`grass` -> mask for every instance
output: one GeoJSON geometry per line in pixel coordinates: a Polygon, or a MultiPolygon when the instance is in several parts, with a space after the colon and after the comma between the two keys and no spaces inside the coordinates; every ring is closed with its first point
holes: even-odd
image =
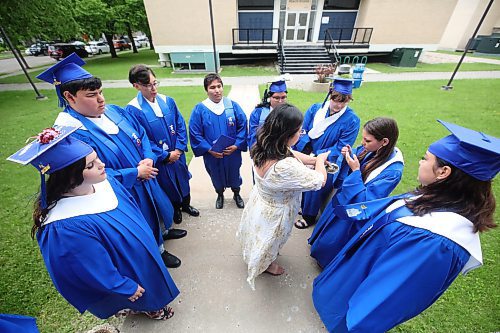
{"type": "MultiPolygon", "coordinates": [[[[378,71],[384,73],[416,72],[453,72],[458,62],[456,63],[443,63],[435,64],[417,63],[416,67],[395,67],[390,65],[386,63],[367,63],[367,68],[378,71]]],[[[483,63],[462,63],[460,67],[459,71],[496,71],[500,70],[500,65],[483,63]]]]}
{"type": "MultiPolygon", "coordinates": [[[[85,69],[94,75],[104,80],[128,80],[128,72],[131,67],[136,64],[145,64],[152,67],[158,79],[159,78],[169,78],[204,77],[207,73],[173,73],[172,67],[159,67],[157,54],[152,50],[143,50],[136,54],[129,52],[120,52],[118,58],[112,58],[108,56],[96,58],[85,58],[86,63],[85,69]]],[[[235,76],[270,76],[279,74],[274,66],[250,66],[228,65],[222,67],[221,75],[224,77],[235,76]]],[[[0,78],[0,84],[9,83],[27,83],[28,81],[24,75],[17,75],[0,78]]],[[[42,82],[34,77],[40,73],[45,69],[38,69],[29,74],[35,82],[42,82]]]]}
{"type": "MultiPolygon", "coordinates": [[[[467,58],[483,58],[487,59],[500,60],[500,55],[486,54],[481,54],[468,52],[466,55],[467,58]]],[[[434,51],[436,52],[445,54],[449,54],[453,55],[462,56],[463,52],[464,51],[455,51],[437,50],[439,51],[434,51]]]]}
{"type": "MultiPolygon", "coordinates": [[[[0,265],[3,269],[0,278],[0,288],[5,291],[0,295],[0,313],[18,313],[37,317],[41,332],[69,332],[82,331],[103,322],[88,314],[81,316],[57,293],[46,271],[37,244],[29,238],[32,200],[40,179],[32,167],[24,167],[5,161],[6,157],[21,147],[25,139],[46,126],[50,126],[58,113],[54,91],[42,91],[49,97],[49,101],[35,101],[33,92],[26,91],[0,92],[0,120],[3,126],[0,135],[0,190],[3,195],[0,216],[0,244],[0,265]]],[[[446,130],[436,122],[436,118],[458,123],[500,137],[499,114],[500,96],[494,92],[500,90],[500,80],[455,80],[453,91],[440,91],[441,82],[434,81],[364,83],[362,88],[354,91],[354,100],[351,104],[363,123],[377,116],[388,116],[397,119],[400,130],[399,146],[404,153],[406,165],[402,182],[394,192],[399,193],[412,189],[417,185],[416,181],[418,161],[430,143],[448,134],[446,130]]],[[[497,332],[500,326],[500,297],[497,280],[500,273],[499,230],[481,235],[485,266],[464,277],[459,277],[437,303],[416,318],[394,329],[393,332],[497,332]]],[[[174,97],[187,120],[194,105],[206,97],[202,87],[161,87],[160,91],[174,97]]],[[[289,102],[305,110],[314,102],[323,101],[324,94],[289,90],[289,102]]],[[[108,103],[125,104],[135,95],[134,89],[106,89],[105,94],[108,103]]],[[[500,186],[494,183],[495,197],[500,198],[500,186]]]]}

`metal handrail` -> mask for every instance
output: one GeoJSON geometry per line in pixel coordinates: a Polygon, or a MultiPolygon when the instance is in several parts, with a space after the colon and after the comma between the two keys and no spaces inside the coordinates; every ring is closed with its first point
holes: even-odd
{"type": "Polygon", "coordinates": [[[264,44],[268,44],[272,45],[277,43],[273,41],[273,32],[277,30],[279,35],[279,28],[266,28],[256,29],[236,28],[232,28],[232,38],[233,46],[236,45],[264,44]],[[250,40],[250,32],[260,32],[260,38],[256,40],[250,40]],[[266,33],[270,33],[270,38],[266,39],[266,33]],[[246,38],[241,38],[241,32],[244,33],[243,37],[246,36],[246,38]]]}
{"type": "Polygon", "coordinates": [[[328,30],[331,30],[329,29],[325,30],[324,46],[326,50],[329,55],[333,55],[336,63],[340,63],[340,56],[336,47],[333,39],[331,35],[328,30]]]}
{"type": "Polygon", "coordinates": [[[328,32],[330,34],[330,38],[335,41],[336,44],[369,44],[370,42],[373,31],[373,28],[328,28],[325,32],[325,42],[328,32]],[[339,37],[334,39],[333,36],[338,36],[339,37]],[[357,36],[361,36],[360,40],[357,36]]]}
{"type": "Polygon", "coordinates": [[[279,61],[280,69],[280,73],[283,73],[285,68],[286,60],[281,33],[281,31],[282,30],[278,29],[278,38],[277,43],[278,41],[277,49],[279,61]]]}

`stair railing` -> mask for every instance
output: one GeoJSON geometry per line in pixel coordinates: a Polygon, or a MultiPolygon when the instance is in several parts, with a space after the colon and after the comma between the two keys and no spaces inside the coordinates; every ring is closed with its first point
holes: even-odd
{"type": "Polygon", "coordinates": [[[340,56],[336,47],[333,39],[328,28],[328,30],[325,31],[324,46],[327,52],[330,57],[331,60],[332,58],[332,54],[335,61],[332,61],[332,64],[339,64],[341,60],[340,56]]]}
{"type": "Polygon", "coordinates": [[[284,50],[283,46],[283,42],[281,34],[281,29],[278,29],[277,48],[278,57],[280,69],[280,73],[283,74],[285,70],[286,64],[286,59],[284,50]]]}

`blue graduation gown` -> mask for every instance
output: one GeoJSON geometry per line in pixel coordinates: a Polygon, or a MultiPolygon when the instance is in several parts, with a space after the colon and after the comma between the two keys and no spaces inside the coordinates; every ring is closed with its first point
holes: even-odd
{"type": "Polygon", "coordinates": [[[142,126],[145,130],[150,141],[152,149],[157,157],[157,162],[155,166],[159,169],[158,181],[163,189],[167,194],[171,202],[179,206],[182,202],[182,199],[190,194],[189,179],[192,177],[188,170],[185,154],[181,154],[180,158],[176,162],[171,164],[161,162],[169,156],[170,152],[178,149],[184,152],[188,152],[187,145],[187,131],[184,119],[179,111],[175,102],[170,96],[158,95],[156,98],[164,117],[157,117],[152,108],[145,98],[139,92],[136,98],[129,103],[126,108],[126,113],[136,119],[142,126]]]}
{"type": "Polygon", "coordinates": [[[240,172],[240,168],[242,163],[241,152],[247,150],[247,121],[245,113],[239,105],[234,101],[230,101],[233,107],[235,120],[229,121],[227,114],[227,108],[221,115],[217,115],[211,111],[202,103],[197,104],[194,108],[191,115],[189,123],[189,134],[191,147],[195,156],[203,156],[205,167],[212,180],[213,185],[216,190],[222,190],[227,187],[236,188],[240,187],[242,183],[240,172]],[[221,159],[215,158],[208,152],[216,141],[223,134],[235,138],[238,149],[229,156],[225,156],[221,159]]]}
{"type": "Polygon", "coordinates": [[[32,317],[20,315],[6,314],[0,314],[0,332],[5,333],[39,333],[36,323],[36,319],[32,317]]]}
{"type": "Polygon", "coordinates": [[[92,122],[69,107],[63,111],[68,113],[83,124],[87,130],[79,129],[71,135],[90,145],[96,152],[98,156],[106,165],[106,172],[111,176],[117,179],[132,195],[138,204],[141,211],[158,241],[158,245],[163,244],[159,222],[163,220],[166,230],[171,227],[173,220],[173,206],[156,179],[144,181],[137,179],[137,165],[143,158],[150,158],[156,161],[156,156],[152,151],[146,132],[138,123],[131,121],[122,114],[126,111],[115,105],[106,105],[105,113],[119,128],[119,132],[115,135],[108,135],[92,122]]]}
{"type": "Polygon", "coordinates": [[[257,131],[263,124],[265,120],[270,113],[271,112],[269,107],[256,107],[252,112],[249,118],[249,127],[247,141],[249,149],[254,145],[256,141],[257,131]]]}
{"type": "MultiPolygon", "coordinates": [[[[347,145],[353,145],[359,131],[360,125],[360,119],[351,108],[347,107],[345,113],[334,123],[329,126],[319,138],[311,139],[307,134],[313,127],[314,118],[316,114],[321,108],[322,104],[318,103],[312,105],[306,112],[302,129],[306,134],[302,136],[296,145],[297,151],[302,151],[307,143],[310,142],[312,147],[312,152],[317,155],[330,150],[328,160],[335,163],[341,154],[341,149],[347,145]]],[[[304,192],[302,200],[302,215],[316,216],[321,206],[333,189],[334,175],[329,174],[324,187],[317,191],[304,192]]]]}
{"type": "Polygon", "coordinates": [[[61,295],[81,313],[88,311],[100,318],[105,319],[126,308],[138,311],[152,311],[160,309],[172,301],[179,293],[159,254],[156,241],[148,225],[130,194],[116,181],[116,180],[108,176],[108,180],[118,200],[118,206],[114,209],[103,212],[66,218],[45,225],[36,235],[44,261],[54,285],[61,295]],[[136,291],[139,283],[146,291],[135,303],[128,300],[136,291]]]}
{"type": "MultiPolygon", "coordinates": [[[[342,184],[338,191],[326,207],[314,229],[309,240],[309,244],[311,244],[311,256],[316,259],[318,263],[321,267],[325,267],[338,253],[349,240],[364,224],[360,221],[353,221],[352,223],[338,218],[335,214],[334,209],[339,205],[344,205],[357,202],[370,201],[388,196],[400,182],[402,175],[404,166],[402,162],[395,162],[389,165],[377,176],[364,184],[360,170],[352,172],[345,161],[343,162],[339,173],[343,173],[346,169],[350,170],[348,176],[344,179],[342,184]]],[[[357,155],[363,150],[362,145],[353,152],[357,155]]],[[[367,156],[360,164],[366,165],[367,156]]]]}
{"type": "MultiPolygon", "coordinates": [[[[438,299],[457,276],[470,258],[470,254],[461,246],[447,238],[424,229],[416,228],[397,221],[383,211],[382,216],[388,223],[377,229],[367,222],[315,280],[313,284],[313,304],[329,332],[384,332],[422,312],[438,299]]],[[[369,206],[370,202],[357,204],[369,206]]],[[[379,200],[389,202],[390,198],[379,200]]]]}

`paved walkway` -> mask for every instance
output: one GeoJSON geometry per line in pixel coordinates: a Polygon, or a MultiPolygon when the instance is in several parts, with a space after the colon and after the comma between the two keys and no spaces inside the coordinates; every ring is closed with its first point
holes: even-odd
{"type": "MultiPolygon", "coordinates": [[[[457,55],[441,53],[437,52],[425,51],[419,59],[419,62],[432,64],[441,63],[458,63],[462,55],[457,55]]],[[[496,59],[483,58],[468,56],[466,55],[463,61],[465,63],[484,63],[495,64],[500,65],[500,56],[496,59]]]]}
{"type": "MultiPolygon", "coordinates": [[[[324,327],[313,307],[311,298],[313,278],[320,272],[310,256],[306,240],[312,230],[294,230],[290,239],[283,249],[278,260],[287,272],[278,278],[264,273],[256,281],[256,291],[252,291],[246,281],[246,266],[242,260],[240,247],[235,237],[242,211],[235,206],[230,189],[226,191],[224,209],[218,210],[214,209],[216,196],[201,158],[193,158],[188,167],[193,175],[191,182],[192,204],[200,210],[201,216],[196,218],[185,215],[183,223],[179,226],[189,231],[185,239],[168,241],[165,245],[167,249],[182,259],[181,267],[169,270],[181,292],[177,299],[171,305],[175,311],[175,317],[162,323],[139,316],[129,316],[120,329],[123,333],[165,332],[325,332],[324,327]]],[[[248,115],[260,99],[257,85],[239,84],[232,83],[230,98],[238,102],[248,115]]],[[[244,183],[242,187],[242,197],[247,200],[252,187],[251,162],[248,153],[243,154],[242,176],[244,183]]]]}

